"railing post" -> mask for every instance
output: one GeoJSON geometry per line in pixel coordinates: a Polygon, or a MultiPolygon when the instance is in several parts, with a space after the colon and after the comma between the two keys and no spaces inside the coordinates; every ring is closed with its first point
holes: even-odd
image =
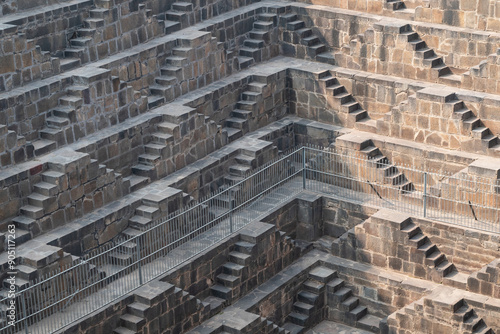
{"type": "Polygon", "coordinates": [[[23,298],[23,294],[18,294],[21,296],[22,306],[24,320],[25,334],[29,334],[28,327],[28,322],[26,306],[26,302],[24,296],[23,298]]]}
{"type": "Polygon", "coordinates": [[[229,216],[230,222],[230,234],[234,233],[233,232],[233,202],[232,189],[229,189],[229,195],[228,193],[229,199],[229,206],[230,212],[229,216]]]}
{"type": "Polygon", "coordinates": [[[302,149],[303,153],[302,155],[303,163],[303,168],[302,172],[303,176],[303,188],[305,191],[306,187],[306,172],[305,153],[306,148],[304,145],[302,149]]]}
{"type": "Polygon", "coordinates": [[[143,283],[142,265],[141,262],[142,262],[141,255],[141,245],[140,240],[141,236],[140,234],[137,238],[136,246],[137,248],[137,258],[138,264],[139,280],[141,286],[143,283]]]}
{"type": "Polygon", "coordinates": [[[425,172],[424,175],[424,186],[423,203],[423,217],[426,217],[427,205],[427,172],[425,172]]]}

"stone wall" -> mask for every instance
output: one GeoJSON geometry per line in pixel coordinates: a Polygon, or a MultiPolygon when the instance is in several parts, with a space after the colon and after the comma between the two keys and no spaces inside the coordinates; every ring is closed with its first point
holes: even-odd
{"type": "Polygon", "coordinates": [[[481,30],[500,31],[499,13],[497,7],[486,1],[481,1],[453,0],[454,1],[439,0],[427,1],[427,5],[416,8],[415,15],[415,20],[436,23],[440,23],[458,27],[463,27],[481,30]]]}
{"type": "Polygon", "coordinates": [[[35,80],[49,77],[55,74],[59,73],[59,60],[52,58],[49,52],[42,51],[41,47],[35,44],[34,40],[27,39],[26,34],[13,34],[2,39],[0,51],[0,91],[8,91],[12,89],[23,85],[35,80]]]}
{"type": "Polygon", "coordinates": [[[332,237],[337,238],[369,218],[372,214],[376,213],[376,209],[361,205],[333,199],[327,197],[323,197],[322,220],[323,218],[323,235],[327,235],[332,237]]]}

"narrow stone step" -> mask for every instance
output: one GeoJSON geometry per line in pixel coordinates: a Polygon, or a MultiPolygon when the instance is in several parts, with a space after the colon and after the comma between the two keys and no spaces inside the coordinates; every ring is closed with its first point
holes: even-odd
{"type": "Polygon", "coordinates": [[[48,153],[56,149],[57,148],[57,144],[55,141],[46,139],[40,139],[33,142],[35,156],[40,156],[48,153]]]}
{"type": "Polygon", "coordinates": [[[37,219],[43,217],[44,214],[43,209],[43,208],[30,205],[26,205],[22,207],[21,207],[20,211],[22,215],[24,215],[32,219],[37,219]]]}
{"type": "Polygon", "coordinates": [[[146,321],[144,318],[140,317],[130,314],[126,313],[120,317],[121,323],[122,321],[122,326],[131,330],[135,331],[139,331],[145,325],[146,321]]]}
{"type": "Polygon", "coordinates": [[[65,72],[75,68],[79,67],[81,63],[81,60],[78,58],[64,58],[60,59],[60,68],[61,72],[65,72]]]}
{"type": "Polygon", "coordinates": [[[215,284],[217,285],[213,285],[210,289],[212,293],[215,297],[221,298],[225,300],[231,300],[232,298],[232,290],[229,288],[221,285],[215,284]]]}
{"type": "Polygon", "coordinates": [[[287,332],[291,334],[301,334],[305,332],[305,328],[302,326],[297,325],[290,322],[286,322],[283,326],[284,331],[285,329],[285,333],[287,332]]]}

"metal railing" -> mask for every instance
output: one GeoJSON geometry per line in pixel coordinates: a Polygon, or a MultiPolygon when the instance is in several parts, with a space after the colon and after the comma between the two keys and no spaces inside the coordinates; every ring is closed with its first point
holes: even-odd
{"type": "Polygon", "coordinates": [[[2,320],[0,333],[52,333],[109,304],[206,250],[251,222],[261,218],[304,190],[332,196],[368,205],[390,208],[416,216],[422,216],[468,227],[500,233],[498,202],[500,184],[465,175],[447,175],[405,166],[394,166],[385,158],[380,156],[370,157],[358,152],[338,152],[333,148],[307,146],[292,150],[230,186],[225,186],[215,193],[184,209],[154,223],[152,227],[134,237],[100,247],[62,270],[58,270],[30,283],[28,288],[16,293],[14,298],[7,296],[0,300],[2,320]],[[15,320],[10,325],[7,321],[13,309],[15,320]],[[8,309],[12,301],[15,305],[8,309]]]}

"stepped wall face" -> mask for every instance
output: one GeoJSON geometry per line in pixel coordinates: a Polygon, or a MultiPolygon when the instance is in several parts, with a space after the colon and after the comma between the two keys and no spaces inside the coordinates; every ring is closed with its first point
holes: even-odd
{"type": "Polygon", "coordinates": [[[29,320],[17,323],[16,331],[79,333],[298,333],[330,327],[338,331],[364,331],[370,333],[500,333],[499,230],[500,184],[499,7],[494,1],[442,0],[285,1],[217,0],[176,1],[145,0],[0,0],[0,291],[0,332],[6,324],[7,291],[17,289],[17,311],[29,320]],[[82,306],[110,300],[104,308],[75,316],[82,306]],[[16,242],[15,267],[10,267],[8,250],[11,237],[16,242]],[[142,270],[159,270],[144,283],[142,270]],[[127,280],[135,290],[116,288],[127,280]],[[14,283],[8,280],[11,270],[18,273],[14,283]],[[91,302],[81,299],[92,289],[91,302]],[[291,154],[303,144],[310,149],[291,154]],[[155,268],[145,257],[155,257],[155,268]],[[31,288],[40,294],[22,292],[31,288]]]}

